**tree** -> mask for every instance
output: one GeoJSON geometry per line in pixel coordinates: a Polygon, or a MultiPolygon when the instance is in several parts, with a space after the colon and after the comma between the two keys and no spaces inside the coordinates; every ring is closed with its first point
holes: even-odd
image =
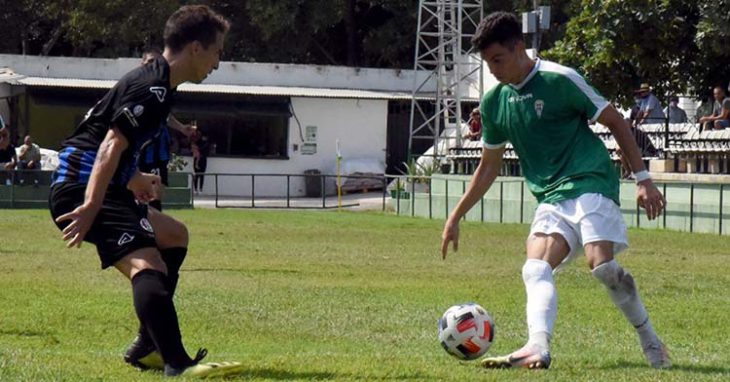
{"type": "Polygon", "coordinates": [[[633,104],[632,91],[639,83],[646,82],[652,84],[658,97],[662,98],[670,94],[691,94],[702,97],[709,86],[730,80],[730,68],[726,65],[730,58],[730,52],[727,48],[730,43],[730,0],[689,2],[682,0],[582,0],[582,11],[568,22],[566,34],[545,56],[578,69],[607,97],[619,101],[624,107],[633,104]]]}

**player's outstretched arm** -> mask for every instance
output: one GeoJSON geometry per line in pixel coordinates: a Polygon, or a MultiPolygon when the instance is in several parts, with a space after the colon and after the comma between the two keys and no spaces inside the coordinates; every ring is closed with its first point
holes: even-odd
{"type": "Polygon", "coordinates": [[[631,131],[628,123],[610,104],[601,114],[598,119],[600,123],[608,127],[626,158],[637,181],[637,200],[640,206],[645,209],[648,219],[652,220],[661,214],[666,205],[666,201],[664,197],[652,181],[645,167],[641,156],[641,152],[631,131]]]}
{"type": "Polygon", "coordinates": [[[459,221],[487,191],[498,175],[502,164],[502,156],[505,149],[504,147],[497,149],[483,149],[482,157],[479,165],[474,173],[466,191],[448,218],[443,230],[441,247],[442,259],[446,259],[449,243],[453,242],[453,247],[454,251],[458,251],[459,229],[459,221]]]}
{"type": "Polygon", "coordinates": [[[67,242],[67,247],[80,246],[86,234],[89,230],[97,214],[101,207],[109,184],[118,166],[122,153],[128,146],[128,141],[118,129],[110,128],[97,153],[86,190],[84,203],[72,211],[57,218],[56,222],[71,220],[70,224],[63,229],[63,240],[67,242]]]}

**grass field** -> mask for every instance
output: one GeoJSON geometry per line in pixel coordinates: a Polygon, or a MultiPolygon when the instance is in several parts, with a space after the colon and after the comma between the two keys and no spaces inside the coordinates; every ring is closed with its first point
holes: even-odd
{"type": "MultiPolygon", "coordinates": [[[[473,300],[486,307],[496,320],[496,337],[490,354],[506,353],[522,345],[525,339],[524,294],[520,272],[524,257],[523,243],[528,226],[463,223],[461,250],[443,262],[438,252],[442,222],[364,213],[213,210],[173,211],[191,230],[192,242],[176,299],[185,343],[191,353],[200,346],[209,348],[208,361],[242,360],[248,369],[237,380],[393,380],[434,381],[478,380],[521,381],[730,381],[728,265],[730,238],[707,235],[635,230],[630,232],[631,250],[619,259],[635,276],[657,329],[669,347],[676,367],[659,372],[647,367],[632,329],[612,305],[603,287],[592,278],[584,262],[578,261],[558,276],[559,309],[553,348],[554,362],[550,371],[480,370],[475,362],[460,362],[444,353],[437,340],[436,321],[447,306],[473,300]]],[[[100,271],[94,247],[84,244],[81,250],[66,250],[46,211],[1,211],[0,227],[0,381],[150,381],[163,379],[159,373],[135,371],[122,362],[121,355],[137,328],[128,283],[115,270],[100,271]]]]}

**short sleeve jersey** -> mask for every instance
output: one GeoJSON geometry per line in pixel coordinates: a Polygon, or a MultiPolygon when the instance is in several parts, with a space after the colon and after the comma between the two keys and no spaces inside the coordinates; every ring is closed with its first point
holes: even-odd
{"type": "Polygon", "coordinates": [[[119,80],[111,90],[90,110],[71,136],[62,143],[63,148],[59,153],[59,166],[53,175],[53,183],[70,182],[87,183],[99,148],[110,128],[117,128],[129,142],[129,146],[123,153],[111,184],[125,186],[136,171],[140,150],[144,144],[159,134],[160,129],[170,112],[175,91],[170,89],[169,74],[169,65],[162,56],[153,62],[132,70],[119,80]]]}
{"type": "Polygon", "coordinates": [[[537,60],[533,69],[523,82],[517,85],[500,84],[485,94],[480,106],[483,125],[483,143],[486,149],[502,148],[509,140],[517,153],[528,187],[539,203],[554,203],[575,198],[587,193],[599,193],[619,203],[619,183],[617,174],[604,144],[589,128],[588,121],[595,122],[601,113],[610,104],[573,69],[549,61],[537,60]]]}

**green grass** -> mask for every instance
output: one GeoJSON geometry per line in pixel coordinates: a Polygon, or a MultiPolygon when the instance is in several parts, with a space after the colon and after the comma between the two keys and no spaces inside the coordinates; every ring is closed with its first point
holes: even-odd
{"type": "MultiPolygon", "coordinates": [[[[727,330],[730,238],[676,232],[631,230],[631,251],[620,256],[620,262],[634,274],[655,326],[671,350],[675,369],[658,372],[647,367],[632,328],[612,305],[602,286],[591,275],[581,259],[558,276],[559,309],[553,345],[554,364],[550,371],[506,370],[480,370],[475,362],[461,362],[447,355],[438,344],[436,322],[447,306],[473,300],[485,306],[495,319],[497,328],[491,354],[507,353],[525,341],[524,292],[520,275],[528,226],[463,223],[461,250],[443,262],[438,252],[442,222],[366,213],[212,210],[172,211],[189,226],[192,241],[176,300],[185,343],[191,353],[200,346],[208,347],[211,361],[240,360],[248,367],[239,380],[383,380],[450,381],[462,380],[537,381],[705,381],[730,379],[727,330]]],[[[135,371],[123,363],[121,355],[137,328],[128,282],[115,270],[100,271],[95,249],[86,243],[81,250],[66,250],[46,211],[2,211],[0,249],[0,381],[151,381],[163,379],[159,373],[135,371]]]]}

